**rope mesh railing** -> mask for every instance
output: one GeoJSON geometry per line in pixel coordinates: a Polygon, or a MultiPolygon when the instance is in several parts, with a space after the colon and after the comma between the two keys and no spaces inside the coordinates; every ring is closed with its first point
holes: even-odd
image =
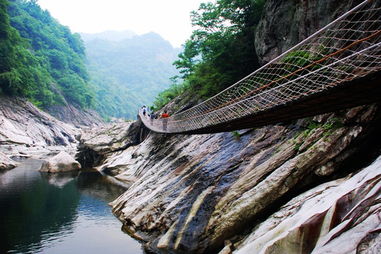
{"type": "Polygon", "coordinates": [[[150,129],[156,132],[167,133],[183,133],[205,128],[245,117],[271,108],[289,103],[329,89],[339,84],[359,78],[381,70],[381,1],[368,0],[363,2],[278,57],[238,82],[211,98],[185,111],[180,112],[165,120],[151,120],[139,113],[145,125],[150,129]],[[163,121],[166,126],[163,130],[163,121]]]}

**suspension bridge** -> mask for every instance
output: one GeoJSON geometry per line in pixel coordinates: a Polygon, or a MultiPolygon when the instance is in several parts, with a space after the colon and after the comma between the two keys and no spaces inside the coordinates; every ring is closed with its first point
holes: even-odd
{"type": "Polygon", "coordinates": [[[146,127],[154,132],[163,133],[190,134],[215,133],[262,126],[338,110],[360,105],[381,101],[381,0],[366,0],[333,21],[293,47],[252,73],[221,92],[205,101],[186,110],[178,112],[166,119],[151,119],[139,111],[139,116],[146,127]]]}

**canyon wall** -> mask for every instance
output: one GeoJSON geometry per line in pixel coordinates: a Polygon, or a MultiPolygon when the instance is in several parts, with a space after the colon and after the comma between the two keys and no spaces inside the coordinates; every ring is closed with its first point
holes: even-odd
{"type": "MultiPolygon", "coordinates": [[[[104,128],[81,138],[81,153],[90,156],[99,170],[111,175],[130,186],[128,190],[111,204],[114,212],[122,222],[124,230],[143,243],[146,249],[158,253],[360,253],[370,253],[380,248],[380,189],[381,169],[380,163],[381,145],[381,117],[379,105],[375,104],[357,107],[332,113],[259,128],[226,133],[198,135],[162,135],[151,133],[141,143],[144,127],[131,123],[115,124],[110,131],[104,128]],[[140,140],[136,144],[130,140],[140,140]],[[134,129],[131,133],[123,131],[134,129]]],[[[256,33],[256,49],[259,57],[265,63],[360,1],[280,1],[270,0],[266,2],[265,12],[256,33]]]]}
{"type": "Polygon", "coordinates": [[[62,149],[75,150],[77,141],[75,139],[75,135],[81,132],[80,130],[68,124],[61,122],[48,114],[38,109],[31,103],[23,99],[6,97],[2,96],[0,99],[0,153],[4,159],[0,159],[0,163],[3,162],[5,169],[12,168],[16,163],[12,162],[11,158],[20,158],[27,157],[40,158],[51,153],[55,153],[62,149]]]}

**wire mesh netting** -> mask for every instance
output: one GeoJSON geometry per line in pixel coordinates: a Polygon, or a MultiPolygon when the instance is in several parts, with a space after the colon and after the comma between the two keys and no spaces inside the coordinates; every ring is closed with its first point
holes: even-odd
{"type": "Polygon", "coordinates": [[[210,127],[237,119],[292,102],[329,89],[342,83],[366,76],[381,70],[381,1],[366,0],[292,48],[262,67],[213,97],[185,111],[175,114],[168,119],[151,120],[139,113],[144,124],[150,129],[156,132],[167,133],[182,133],[210,127]]]}

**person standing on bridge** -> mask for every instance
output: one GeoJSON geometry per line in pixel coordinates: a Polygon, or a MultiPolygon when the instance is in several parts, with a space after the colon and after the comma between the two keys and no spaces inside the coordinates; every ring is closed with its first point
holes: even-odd
{"type": "Polygon", "coordinates": [[[155,113],[152,111],[150,115],[151,125],[153,125],[153,120],[157,118],[156,113],[155,113]]]}
{"type": "Polygon", "coordinates": [[[143,105],[142,108],[142,112],[144,116],[146,116],[147,110],[147,109],[146,105],[143,105]]]}
{"type": "Polygon", "coordinates": [[[163,119],[163,130],[166,131],[167,129],[167,125],[168,119],[170,116],[167,112],[167,110],[164,110],[164,113],[161,114],[161,118],[163,119]]]}

